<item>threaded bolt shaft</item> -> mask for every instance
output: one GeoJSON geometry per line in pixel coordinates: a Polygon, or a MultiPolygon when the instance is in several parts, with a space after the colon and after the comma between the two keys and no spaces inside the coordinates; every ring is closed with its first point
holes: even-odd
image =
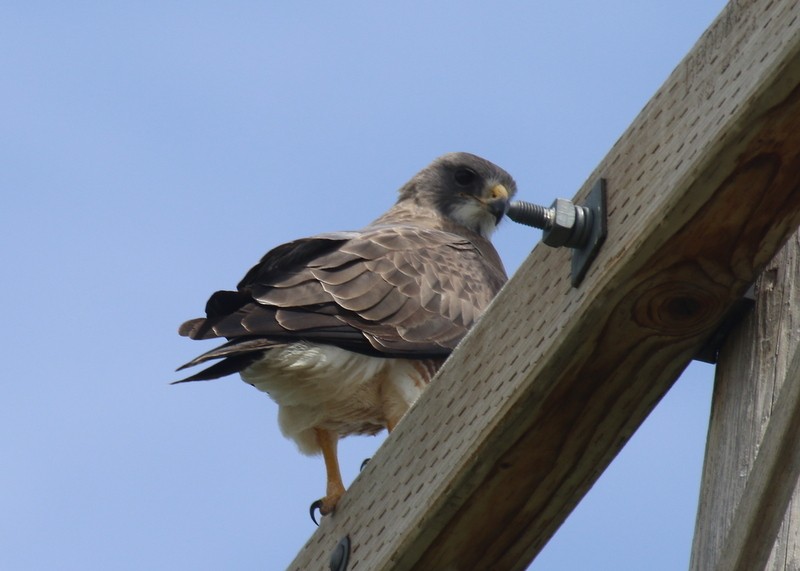
{"type": "Polygon", "coordinates": [[[548,208],[535,204],[523,201],[512,201],[509,205],[506,215],[515,222],[544,230],[552,229],[554,212],[552,208],[548,208]]]}

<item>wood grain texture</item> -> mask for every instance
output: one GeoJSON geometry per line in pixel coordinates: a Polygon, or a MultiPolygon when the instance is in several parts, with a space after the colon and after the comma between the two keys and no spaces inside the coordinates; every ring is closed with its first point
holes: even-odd
{"type": "Polygon", "coordinates": [[[578,201],[600,175],[608,180],[609,231],[607,240],[579,289],[569,287],[570,252],[538,245],[399,425],[290,566],[294,570],[326,569],[330,551],[346,533],[353,543],[349,570],[514,570],[526,567],[662,397],[735,300],[739,298],[800,222],[800,13],[794,0],[731,2],[628,129],[579,192],[578,201]]]}
{"type": "Polygon", "coordinates": [[[754,570],[786,571],[800,569],[800,422],[800,269],[800,234],[795,234],[762,274],[757,283],[757,301],[755,309],[727,341],[721,353],[717,371],[696,531],[693,546],[691,570],[749,571],[754,570]]]}

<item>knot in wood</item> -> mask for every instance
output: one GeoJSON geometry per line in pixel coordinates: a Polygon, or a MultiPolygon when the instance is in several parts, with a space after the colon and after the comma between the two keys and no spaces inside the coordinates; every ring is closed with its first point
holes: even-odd
{"type": "Polygon", "coordinates": [[[670,335],[691,335],[713,326],[721,316],[724,308],[722,301],[717,295],[693,283],[685,282],[667,282],[650,289],[638,299],[634,307],[634,319],[639,325],[670,335]]]}

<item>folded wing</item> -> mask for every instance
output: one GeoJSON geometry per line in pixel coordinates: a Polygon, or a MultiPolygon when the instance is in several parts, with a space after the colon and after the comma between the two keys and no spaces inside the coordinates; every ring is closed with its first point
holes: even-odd
{"type": "Polygon", "coordinates": [[[219,291],[212,295],[206,306],[206,317],[188,321],[180,327],[180,334],[196,339],[225,337],[229,343],[199,356],[181,369],[214,359],[223,360],[186,380],[199,380],[219,377],[242,369],[258,358],[265,349],[301,340],[332,345],[367,354],[388,357],[426,358],[446,356],[460,341],[506,280],[504,271],[491,246],[480,237],[470,239],[444,231],[413,226],[377,226],[360,231],[325,234],[288,243],[271,250],[247,273],[235,291],[219,291]]]}

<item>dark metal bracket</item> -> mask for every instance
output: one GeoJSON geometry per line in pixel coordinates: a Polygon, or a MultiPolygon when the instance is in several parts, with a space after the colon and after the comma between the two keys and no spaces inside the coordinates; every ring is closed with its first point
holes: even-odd
{"type": "Polygon", "coordinates": [[[724,316],[719,326],[695,355],[693,359],[699,361],[715,365],[718,361],[719,352],[728,336],[739,324],[744,318],[753,308],[755,304],[755,285],[750,287],[741,299],[737,300],[724,316]]]}
{"type": "Polygon", "coordinates": [[[548,208],[522,201],[512,201],[506,215],[513,221],[543,230],[542,242],[552,247],[573,247],[571,283],[573,287],[578,287],[596,256],[607,235],[606,180],[601,178],[593,186],[582,205],[576,205],[567,199],[558,199],[548,208]]]}

